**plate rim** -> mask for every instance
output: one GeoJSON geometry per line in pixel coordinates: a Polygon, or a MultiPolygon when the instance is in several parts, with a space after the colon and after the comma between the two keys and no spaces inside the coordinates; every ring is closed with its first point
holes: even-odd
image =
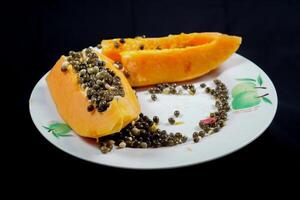
{"type": "MultiPolygon", "coordinates": [[[[38,80],[33,89],[31,92],[29,100],[29,111],[31,119],[37,129],[40,133],[46,140],[57,148],[66,153],[70,155],[85,161],[107,167],[111,167],[124,169],[137,170],[151,170],[170,169],[187,167],[201,164],[221,158],[240,150],[241,149],[245,147],[254,141],[264,133],[266,129],[270,126],[274,119],[276,115],[278,107],[278,97],[277,92],[275,86],[273,82],[266,72],[253,62],[249,59],[237,53],[235,53],[231,56],[235,55],[239,56],[246,60],[259,69],[268,77],[270,85],[274,88],[274,99],[276,99],[276,104],[272,105],[274,106],[274,112],[272,113],[272,117],[270,117],[268,123],[265,123],[263,127],[262,127],[260,131],[257,131],[258,134],[250,140],[246,142],[239,145],[239,147],[222,154],[216,156],[202,161],[197,161],[192,163],[182,164],[174,164],[170,166],[155,167],[151,166],[136,167],[120,165],[114,164],[100,163],[95,160],[89,159],[82,156],[82,157],[71,151],[63,148],[56,144],[45,136],[42,132],[42,129],[36,122],[33,118],[32,109],[32,103],[31,105],[33,94],[40,81],[42,81],[45,76],[50,72],[50,70],[46,73],[38,80]]],[[[230,59],[229,57],[227,60],[230,59]]]]}

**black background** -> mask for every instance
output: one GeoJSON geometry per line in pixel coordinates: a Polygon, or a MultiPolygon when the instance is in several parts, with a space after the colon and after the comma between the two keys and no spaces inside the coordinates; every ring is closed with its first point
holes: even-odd
{"type": "Polygon", "coordinates": [[[299,151],[300,142],[299,138],[299,92],[300,24],[300,2],[295,0],[279,1],[237,1],[222,0],[202,1],[180,0],[140,1],[135,0],[127,1],[67,1],[50,0],[41,2],[10,2],[9,8],[2,11],[4,23],[2,33],[6,34],[3,43],[4,54],[3,65],[16,75],[18,81],[13,82],[9,80],[4,82],[11,84],[16,83],[18,89],[7,91],[12,93],[16,108],[16,112],[9,112],[10,120],[6,123],[10,127],[9,131],[10,145],[16,142],[16,152],[6,155],[10,158],[9,166],[18,167],[17,173],[30,177],[66,177],[74,179],[82,174],[94,177],[98,175],[108,174],[127,180],[132,177],[138,180],[146,175],[150,179],[154,178],[152,174],[168,177],[210,177],[214,175],[232,175],[236,174],[241,177],[260,172],[264,175],[277,176],[282,173],[294,172],[299,175],[300,160],[299,151]],[[214,31],[243,36],[243,42],[238,52],[258,65],[268,74],[277,89],[279,102],[277,113],[274,120],[268,129],[256,140],[242,149],[228,156],[204,164],[178,169],[153,171],[149,172],[118,169],[94,164],[73,157],[61,151],[45,140],[32,123],[29,112],[28,103],[31,91],[37,82],[53,65],[60,55],[65,54],[70,50],[77,50],[98,44],[103,38],[126,37],[133,37],[137,35],[156,36],[162,36],[184,32],[203,32],[214,31]]]}

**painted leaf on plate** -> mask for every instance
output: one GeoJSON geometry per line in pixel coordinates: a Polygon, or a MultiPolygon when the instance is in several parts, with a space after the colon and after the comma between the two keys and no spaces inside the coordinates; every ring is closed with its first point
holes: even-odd
{"type": "Polygon", "coordinates": [[[251,78],[239,78],[235,80],[240,81],[251,81],[256,82],[256,80],[251,78]]]}
{"type": "Polygon", "coordinates": [[[263,81],[260,75],[257,77],[257,81],[260,86],[263,84],[263,81]]]}
{"type": "Polygon", "coordinates": [[[255,83],[251,82],[243,82],[238,84],[233,88],[231,93],[233,98],[234,98],[240,94],[246,92],[252,92],[256,91],[256,90],[255,86],[256,87],[255,83]]]}
{"type": "Polygon", "coordinates": [[[261,100],[261,98],[257,98],[257,96],[258,96],[256,91],[252,91],[248,92],[243,92],[238,95],[235,97],[234,98],[232,102],[232,106],[234,110],[249,108],[260,104],[261,100]]]}
{"type": "Polygon", "coordinates": [[[262,98],[264,102],[271,104],[272,104],[271,100],[269,98],[265,97],[262,98]]]}
{"type": "Polygon", "coordinates": [[[72,135],[68,133],[72,130],[67,124],[63,123],[53,123],[51,124],[47,127],[43,126],[44,128],[48,130],[48,132],[52,132],[53,135],[58,138],[61,137],[65,137],[72,136],[72,135]]]}

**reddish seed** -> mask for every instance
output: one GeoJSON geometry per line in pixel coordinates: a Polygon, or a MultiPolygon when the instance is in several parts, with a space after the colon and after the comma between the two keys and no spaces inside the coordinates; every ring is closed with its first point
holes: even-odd
{"type": "Polygon", "coordinates": [[[217,121],[216,117],[209,117],[207,118],[199,121],[201,122],[201,123],[206,125],[215,123],[217,121]]]}

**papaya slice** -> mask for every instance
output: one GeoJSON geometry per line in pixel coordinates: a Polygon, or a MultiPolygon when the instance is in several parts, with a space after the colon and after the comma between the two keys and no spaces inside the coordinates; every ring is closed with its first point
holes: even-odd
{"type": "Polygon", "coordinates": [[[144,38],[140,37],[132,39],[128,38],[123,40],[119,38],[110,40],[103,40],[101,43],[102,49],[102,53],[115,61],[121,62],[129,75],[128,79],[131,85],[136,87],[141,86],[145,86],[159,83],[170,82],[178,82],[192,79],[203,75],[216,68],[233,54],[239,47],[241,43],[241,37],[227,35],[225,34],[207,32],[209,33],[195,33],[174,35],[170,35],[166,37],[156,38],[144,38]]]}
{"type": "MultiPolygon", "coordinates": [[[[100,103],[101,95],[96,97],[99,98],[95,100],[94,104],[91,103],[94,96],[88,98],[88,90],[93,87],[89,83],[99,83],[92,80],[83,84],[87,84],[87,86],[83,87],[82,79],[88,77],[89,79],[96,78],[96,73],[89,69],[94,67],[87,63],[86,64],[85,74],[81,73],[80,67],[83,67],[82,58],[72,62],[67,60],[71,57],[62,56],[49,73],[46,79],[50,92],[56,106],[58,112],[65,122],[78,134],[85,137],[96,138],[118,132],[133,120],[137,118],[140,112],[140,106],[134,91],[121,71],[117,70],[113,65],[113,61],[103,55],[93,51],[94,53],[93,62],[99,63],[103,65],[102,69],[107,69],[109,73],[113,74],[117,81],[119,80],[122,87],[122,96],[113,96],[113,99],[110,99],[108,106],[101,110],[97,110],[95,104],[100,103]],[[75,71],[75,66],[80,69],[75,71]],[[94,72],[90,74],[89,72],[94,72]]],[[[104,94],[109,94],[108,90],[113,86],[107,89],[103,88],[104,94]]],[[[82,53],[73,55],[82,55],[82,53]]],[[[97,91],[100,91],[99,86],[97,91]]],[[[102,79],[98,82],[101,83],[102,79]]]]}

